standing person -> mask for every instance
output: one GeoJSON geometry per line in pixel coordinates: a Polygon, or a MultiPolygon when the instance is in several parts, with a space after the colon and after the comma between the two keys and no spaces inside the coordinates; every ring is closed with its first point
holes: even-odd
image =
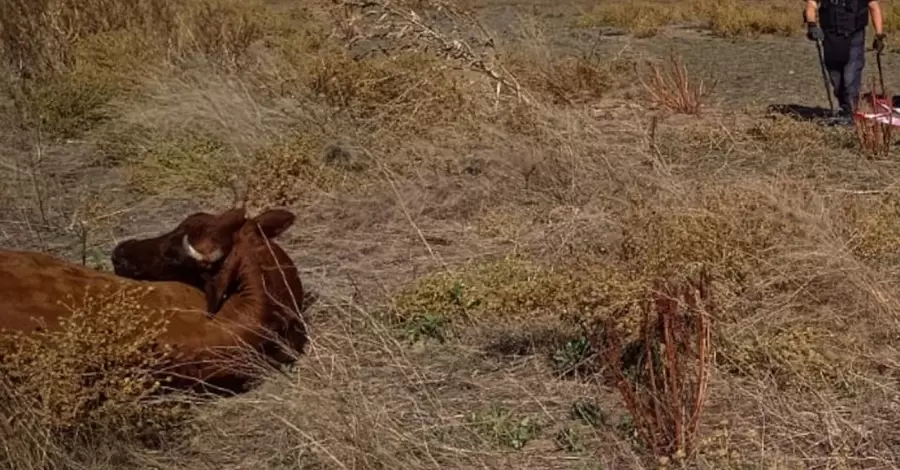
{"type": "Polygon", "coordinates": [[[825,65],[830,77],[834,94],[840,106],[840,119],[846,123],[852,123],[852,114],[856,109],[860,93],[862,74],[865,63],[865,37],[870,15],[875,31],[873,47],[879,54],[883,49],[886,36],[883,30],[883,16],[878,0],[807,0],[805,15],[808,39],[822,42],[825,65]]]}

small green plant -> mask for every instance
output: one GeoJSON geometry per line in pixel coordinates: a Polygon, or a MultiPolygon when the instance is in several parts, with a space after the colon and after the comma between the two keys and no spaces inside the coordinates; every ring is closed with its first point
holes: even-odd
{"type": "Polygon", "coordinates": [[[36,121],[40,123],[41,129],[49,135],[54,137],[73,138],[109,120],[112,115],[104,108],[116,92],[112,86],[99,79],[73,71],[36,82],[29,83],[22,88],[17,100],[26,121],[36,121]]]}
{"type": "Polygon", "coordinates": [[[630,438],[634,438],[638,435],[634,420],[631,415],[627,414],[623,414],[620,418],[618,424],[617,422],[616,428],[622,436],[630,438]]]}
{"type": "Polygon", "coordinates": [[[578,400],[572,404],[570,411],[570,416],[574,419],[584,422],[584,423],[596,428],[606,424],[607,420],[606,416],[596,404],[588,400],[578,400]]]}
{"type": "Polygon", "coordinates": [[[447,339],[447,332],[450,322],[448,318],[440,314],[425,314],[414,317],[406,322],[404,329],[407,340],[411,343],[415,343],[425,338],[434,339],[442,343],[447,339]]]}
{"type": "Polygon", "coordinates": [[[593,354],[589,340],[582,336],[581,338],[571,339],[554,353],[553,358],[554,365],[557,371],[564,375],[580,374],[588,372],[588,368],[590,364],[590,360],[593,354]]]}
{"type": "Polygon", "coordinates": [[[97,248],[89,248],[84,254],[85,265],[93,269],[100,271],[112,272],[111,263],[108,259],[108,255],[97,248]]]}
{"type": "Polygon", "coordinates": [[[510,411],[497,407],[492,407],[487,410],[470,415],[469,422],[482,433],[490,436],[498,444],[516,449],[522,449],[528,442],[536,437],[539,430],[539,424],[532,418],[527,416],[520,418],[513,415],[510,411]]]}
{"type": "Polygon", "coordinates": [[[448,296],[452,303],[464,311],[467,311],[479,305],[481,301],[480,299],[469,299],[466,294],[466,286],[462,281],[456,280],[451,287],[448,296]]]}
{"type": "Polygon", "coordinates": [[[216,193],[221,187],[226,187],[229,176],[237,164],[226,142],[213,134],[195,129],[187,129],[170,132],[161,132],[141,127],[135,127],[117,138],[121,140],[118,150],[122,153],[129,164],[127,168],[130,183],[136,190],[149,195],[158,195],[165,194],[170,197],[180,194],[201,195],[207,196],[216,193]]]}
{"type": "Polygon", "coordinates": [[[254,152],[249,160],[248,206],[259,208],[278,206],[297,206],[356,182],[359,175],[351,175],[329,164],[322,156],[325,145],[322,136],[304,131],[297,131],[278,140],[254,152]]]}
{"type": "Polygon", "coordinates": [[[558,431],[554,437],[554,441],[559,448],[568,452],[580,452],[584,451],[584,446],[580,434],[571,428],[567,427],[558,431]]]}
{"type": "MultiPolygon", "coordinates": [[[[393,299],[393,314],[399,322],[425,313],[440,312],[449,318],[477,322],[483,320],[509,319],[536,320],[564,317],[580,321],[591,315],[602,316],[613,311],[622,298],[630,298],[635,283],[623,278],[620,273],[605,266],[576,270],[565,267],[548,267],[527,258],[517,255],[497,260],[473,262],[459,267],[453,272],[442,271],[427,275],[402,288],[393,299]]],[[[571,352],[577,355],[579,348],[586,347],[575,342],[571,352]]]]}

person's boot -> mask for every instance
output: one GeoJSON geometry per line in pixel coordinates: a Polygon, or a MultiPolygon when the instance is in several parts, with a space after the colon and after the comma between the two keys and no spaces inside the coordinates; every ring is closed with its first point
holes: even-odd
{"type": "Polygon", "coordinates": [[[852,127],[854,124],[853,117],[850,115],[839,115],[835,121],[835,125],[847,127],[852,127]]]}
{"type": "Polygon", "coordinates": [[[833,121],[833,124],[839,126],[853,126],[854,123],[853,118],[853,113],[852,108],[842,107],[837,116],[833,121]]]}

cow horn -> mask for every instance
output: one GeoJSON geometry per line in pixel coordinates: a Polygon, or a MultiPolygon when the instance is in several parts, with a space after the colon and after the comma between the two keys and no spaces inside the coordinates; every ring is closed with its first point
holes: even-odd
{"type": "Polygon", "coordinates": [[[192,258],[198,261],[205,261],[205,257],[194,248],[190,243],[187,234],[185,234],[182,241],[183,247],[187,254],[192,258]]]}

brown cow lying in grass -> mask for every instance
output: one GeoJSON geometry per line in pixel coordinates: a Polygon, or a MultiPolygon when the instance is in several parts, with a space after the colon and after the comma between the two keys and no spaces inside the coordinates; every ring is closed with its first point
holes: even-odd
{"type": "MultiPolygon", "coordinates": [[[[307,342],[306,329],[299,312],[303,289],[296,268],[284,250],[272,241],[293,223],[295,216],[286,210],[270,210],[244,222],[232,235],[233,246],[223,263],[230,268],[219,287],[234,281],[234,293],[223,304],[217,318],[211,322],[203,313],[206,303],[202,291],[181,282],[147,282],[121,277],[64,261],[42,253],[0,250],[0,328],[31,335],[40,329],[58,329],[73,312],[63,304],[70,298],[88,298],[93,291],[105,288],[143,290],[144,294],[133,306],[144,314],[164,317],[169,321],[156,341],[171,347],[175,355],[164,372],[174,379],[172,385],[179,388],[194,388],[202,383],[237,393],[255,376],[244,367],[258,353],[279,364],[292,364],[307,342]]],[[[127,256],[129,250],[119,250],[116,261],[121,266],[143,267],[127,256]]],[[[188,234],[198,245],[209,243],[188,230],[188,234]]],[[[219,216],[222,221],[231,217],[219,216]]]]}
{"type": "Polygon", "coordinates": [[[173,230],[159,236],[141,240],[131,239],[121,242],[113,249],[112,260],[114,270],[117,275],[138,280],[157,281],[178,281],[198,288],[206,292],[207,314],[216,314],[223,293],[214,291],[213,276],[221,266],[221,260],[231,252],[234,233],[247,221],[244,208],[235,208],[216,215],[201,212],[190,215],[173,230]]]}

